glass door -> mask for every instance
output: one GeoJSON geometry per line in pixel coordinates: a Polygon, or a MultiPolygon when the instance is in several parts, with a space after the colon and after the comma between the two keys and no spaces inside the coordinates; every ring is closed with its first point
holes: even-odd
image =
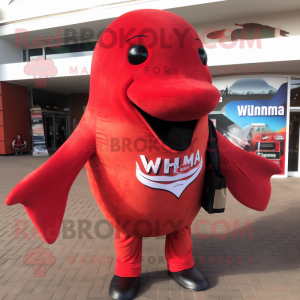
{"type": "Polygon", "coordinates": [[[43,114],[43,119],[45,131],[45,137],[47,150],[51,152],[54,152],[59,149],[66,140],[67,140],[68,136],[68,116],[66,115],[52,114],[43,114]]]}
{"type": "Polygon", "coordinates": [[[299,160],[299,146],[300,130],[299,132],[300,124],[300,112],[291,112],[290,114],[289,135],[289,145],[288,164],[288,168],[289,176],[300,176],[299,160]]]}
{"type": "Polygon", "coordinates": [[[43,117],[45,132],[45,136],[46,146],[48,151],[55,151],[55,147],[54,130],[54,116],[52,115],[44,115],[43,117]]]}
{"type": "Polygon", "coordinates": [[[67,139],[67,116],[61,115],[55,115],[55,137],[56,151],[67,139]]]}

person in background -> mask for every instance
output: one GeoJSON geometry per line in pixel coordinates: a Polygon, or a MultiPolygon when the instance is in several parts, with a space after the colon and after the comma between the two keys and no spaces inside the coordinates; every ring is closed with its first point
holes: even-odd
{"type": "Polygon", "coordinates": [[[21,154],[22,156],[22,148],[23,150],[26,146],[26,141],[23,141],[23,140],[20,134],[18,134],[16,139],[12,141],[12,147],[15,149],[16,153],[15,155],[21,154]]]}

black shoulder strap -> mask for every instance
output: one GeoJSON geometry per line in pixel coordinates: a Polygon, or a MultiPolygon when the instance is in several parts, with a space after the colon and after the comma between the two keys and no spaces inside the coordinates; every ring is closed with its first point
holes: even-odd
{"type": "Polygon", "coordinates": [[[213,167],[215,171],[216,176],[220,176],[221,174],[220,167],[219,156],[218,141],[217,136],[216,129],[214,125],[211,121],[212,120],[208,119],[209,131],[209,136],[207,146],[207,164],[211,164],[213,167]]]}

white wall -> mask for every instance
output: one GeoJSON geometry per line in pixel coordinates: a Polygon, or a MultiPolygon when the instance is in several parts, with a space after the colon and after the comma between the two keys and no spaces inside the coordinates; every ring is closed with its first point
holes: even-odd
{"type": "Polygon", "coordinates": [[[15,34],[15,29],[22,27],[29,31],[44,30],[51,28],[62,27],[77,24],[82,24],[90,22],[115,18],[127,12],[138,9],[169,9],[181,7],[186,7],[194,5],[199,5],[216,2],[223,2],[228,0],[88,0],[84,1],[74,0],[25,0],[7,5],[7,0],[0,0],[0,17],[2,14],[2,19],[0,19],[0,36],[5,35],[10,35],[15,34]],[[22,23],[17,21],[22,20],[22,23]],[[73,12],[71,13],[64,13],[66,12],[73,12]]]}
{"type": "MultiPolygon", "coordinates": [[[[91,64],[92,60],[92,55],[88,56],[67,58],[63,59],[52,59],[54,65],[57,69],[57,75],[54,77],[66,77],[71,76],[90,75],[91,64]]],[[[24,67],[29,63],[25,62],[20,63],[10,64],[4,64],[0,65],[0,81],[22,80],[31,79],[33,78],[33,75],[26,75],[24,67]]],[[[43,62],[40,62],[39,65],[42,70],[43,62]]]]}
{"type": "MultiPolygon", "coordinates": [[[[208,64],[210,67],[217,66],[232,65],[259,64],[276,62],[289,63],[293,64],[297,61],[300,61],[300,36],[293,36],[295,37],[285,38],[265,39],[261,40],[261,47],[257,47],[257,40],[255,43],[253,49],[248,47],[247,43],[245,43],[245,47],[241,49],[237,43],[237,46],[229,50],[219,46],[214,49],[207,49],[209,62],[208,64]]],[[[74,76],[83,75],[89,75],[92,59],[92,55],[88,56],[67,58],[63,59],[53,59],[53,62],[56,67],[58,72],[56,77],[74,76]],[[77,66],[78,73],[73,73],[72,71],[77,66]]],[[[9,63],[0,65],[0,81],[21,80],[32,78],[24,73],[24,68],[27,63],[12,64],[9,63]]],[[[5,60],[8,55],[8,51],[5,51],[5,60]]],[[[217,45],[209,45],[213,47],[217,45]]]]}
{"type": "Polygon", "coordinates": [[[217,44],[206,44],[204,46],[208,54],[210,66],[215,65],[221,66],[226,65],[233,65],[244,64],[289,61],[300,61],[300,36],[293,36],[287,38],[285,37],[255,40],[246,41],[240,40],[233,42],[224,43],[223,45],[217,44]],[[248,45],[253,43],[253,46],[248,45]]]}
{"type": "Polygon", "coordinates": [[[300,35],[300,10],[288,12],[282,12],[277,14],[254,16],[240,17],[239,15],[229,20],[216,21],[207,23],[192,24],[197,31],[203,42],[204,43],[218,43],[218,39],[210,39],[206,37],[209,32],[226,29],[226,35],[230,35],[230,31],[237,29],[241,29],[241,26],[235,26],[235,23],[239,24],[250,23],[257,23],[262,25],[266,25],[275,28],[279,28],[285,31],[289,32],[288,37],[300,35]]]}
{"type": "Polygon", "coordinates": [[[23,60],[23,50],[21,49],[16,49],[15,45],[5,40],[0,38],[0,64],[5,64],[22,62],[23,60]]]}
{"type": "Polygon", "coordinates": [[[145,3],[146,7],[150,4],[151,8],[169,8],[213,2],[224,1],[227,0],[87,0],[83,1],[79,0],[20,0],[7,5],[11,0],[0,0],[0,5],[1,15],[0,24],[6,21],[12,21],[23,20],[38,17],[53,15],[68,12],[85,11],[89,12],[91,8],[100,8],[106,7],[110,9],[116,6],[128,6],[132,9],[123,10],[119,15],[127,11],[134,9],[134,6],[145,3]]]}
{"type": "Polygon", "coordinates": [[[73,0],[48,0],[50,1],[42,0],[19,0],[9,4],[10,0],[0,0],[1,13],[1,17],[0,21],[13,21],[31,18],[72,11],[87,9],[91,7],[102,6],[106,4],[124,2],[128,0],[87,0],[83,1],[73,0]]]}

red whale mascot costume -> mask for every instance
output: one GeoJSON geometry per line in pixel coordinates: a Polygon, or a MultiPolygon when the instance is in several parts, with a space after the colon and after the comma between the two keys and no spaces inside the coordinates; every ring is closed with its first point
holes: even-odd
{"type": "MultiPolygon", "coordinates": [[[[157,10],[139,10],[127,13],[113,21],[102,34],[95,48],[92,62],[89,103],[79,126],[59,150],[44,164],[21,181],[7,197],[6,204],[10,205],[21,203],[25,208],[36,228],[47,243],[53,243],[58,236],[70,188],[79,171],[85,165],[93,194],[102,212],[115,228],[115,245],[117,257],[115,274],[110,286],[110,295],[115,299],[133,299],[137,291],[141,272],[142,237],[166,235],[165,252],[170,276],[183,287],[193,290],[203,290],[209,286],[204,275],[194,267],[190,226],[200,209],[205,171],[206,151],[208,136],[208,114],[217,106],[220,96],[219,91],[213,86],[211,76],[207,66],[207,56],[198,34],[188,22],[173,13],[157,10]]],[[[266,209],[271,194],[270,177],[281,172],[280,167],[264,158],[244,152],[218,133],[220,160],[229,190],[237,200],[246,206],[260,211],[266,209]]]]}

